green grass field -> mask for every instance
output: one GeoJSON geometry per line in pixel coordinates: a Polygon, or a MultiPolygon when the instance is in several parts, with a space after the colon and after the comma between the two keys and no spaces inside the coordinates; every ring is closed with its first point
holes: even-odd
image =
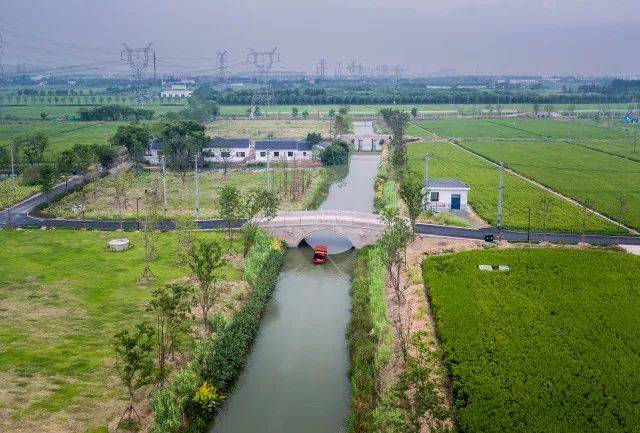
{"type": "Polygon", "coordinates": [[[42,132],[49,138],[49,146],[46,150],[45,154],[45,158],[54,158],[59,152],[69,148],[76,144],[102,144],[111,137],[123,122],[52,122],[31,121],[25,122],[0,123],[0,147],[9,146],[13,140],[17,137],[37,132],[42,132]]]}
{"type": "MultiPolygon", "coordinates": [[[[126,233],[134,248],[122,253],[107,252],[106,242],[123,234],[86,231],[4,231],[0,232],[0,328],[0,413],[0,431],[15,432],[42,431],[44,425],[49,432],[84,432],[87,428],[106,424],[122,413],[126,392],[114,375],[112,340],[115,333],[136,323],[145,316],[144,309],[154,287],[190,273],[176,265],[177,238],[175,234],[161,234],[158,239],[159,258],[151,264],[157,280],[149,285],[141,286],[136,283],[144,269],[141,233],[126,233]]],[[[241,277],[241,270],[228,268],[224,278],[236,280],[241,277]]],[[[197,236],[224,241],[221,233],[202,233],[197,236]]]]}
{"type": "MultiPolygon", "coordinates": [[[[430,178],[451,178],[460,180],[470,185],[469,202],[477,214],[492,225],[497,224],[498,171],[496,167],[447,142],[415,142],[408,145],[408,154],[410,170],[417,176],[423,176],[423,155],[428,152],[431,154],[430,165],[430,178]]],[[[545,197],[550,204],[546,227],[547,231],[571,232],[578,233],[582,232],[583,211],[578,207],[513,175],[505,173],[503,195],[503,227],[512,229],[527,230],[529,210],[531,208],[531,225],[533,230],[543,230],[545,215],[541,203],[545,197]]],[[[587,214],[586,232],[599,233],[621,233],[622,229],[595,216],[587,214]]]]}
{"type": "Polygon", "coordinates": [[[640,163],[621,158],[559,141],[463,141],[463,146],[494,161],[502,161],[507,167],[538,181],[563,194],[579,201],[635,228],[640,228],[640,163]]]}
{"type": "Polygon", "coordinates": [[[640,304],[638,294],[640,290],[640,257],[624,253],[596,250],[552,249],[475,251],[429,258],[423,262],[423,275],[431,300],[445,362],[450,371],[460,432],[568,432],[635,432],[640,414],[640,377],[637,373],[640,368],[640,304]],[[509,265],[510,272],[480,272],[477,264],[509,265]]]}
{"type": "MultiPolygon", "coordinates": [[[[0,105],[0,117],[11,115],[23,120],[41,120],[40,113],[45,112],[49,118],[63,118],[76,116],[80,108],[91,108],[99,105],[50,105],[29,104],[25,105],[20,105],[4,106],[0,105]]],[[[132,107],[154,110],[157,117],[171,111],[177,111],[186,107],[183,105],[168,105],[152,104],[142,105],[136,104],[132,107]]],[[[120,104],[120,102],[112,102],[115,104],[120,104]]]]}

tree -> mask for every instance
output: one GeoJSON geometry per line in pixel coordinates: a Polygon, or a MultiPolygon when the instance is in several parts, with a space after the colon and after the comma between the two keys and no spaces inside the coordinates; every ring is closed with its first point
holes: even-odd
{"type": "Polygon", "coordinates": [[[74,154],[74,161],[75,165],[74,169],[76,173],[80,174],[85,178],[91,166],[95,161],[95,155],[92,148],[88,145],[80,144],[76,144],[71,149],[74,154]]]}
{"type": "Polygon", "coordinates": [[[49,195],[49,191],[54,187],[57,176],[56,170],[51,164],[45,164],[39,167],[39,178],[38,183],[40,186],[42,192],[48,199],[49,195]]]}
{"type": "Polygon", "coordinates": [[[202,315],[203,326],[206,332],[210,334],[211,328],[209,321],[209,312],[218,299],[220,290],[217,283],[218,279],[218,271],[226,264],[221,247],[215,240],[207,240],[194,243],[189,253],[189,260],[188,264],[199,285],[199,290],[196,295],[197,302],[200,307],[202,315]]]}
{"type": "Polygon", "coordinates": [[[396,217],[391,217],[387,222],[388,226],[383,233],[379,241],[380,244],[387,257],[387,274],[395,294],[397,303],[404,301],[404,296],[401,284],[401,269],[405,262],[406,249],[410,241],[413,237],[413,232],[410,226],[403,219],[396,217]]]}
{"type": "Polygon", "coordinates": [[[299,113],[299,109],[296,107],[292,107],[291,111],[294,118],[298,117],[299,113]]]}
{"type": "Polygon", "coordinates": [[[307,119],[309,116],[309,111],[305,109],[306,110],[303,110],[301,114],[304,119],[307,119]]]}
{"type": "Polygon", "coordinates": [[[394,166],[398,169],[405,167],[406,163],[406,147],[404,141],[404,134],[409,121],[409,114],[403,111],[386,108],[381,111],[384,121],[391,131],[392,135],[391,140],[391,144],[394,146],[393,161],[394,166]]]}
{"type": "Polygon", "coordinates": [[[75,153],[71,150],[67,149],[59,153],[58,155],[56,164],[58,173],[62,176],[65,181],[65,191],[69,190],[68,189],[68,181],[69,177],[73,174],[75,167],[75,153]]]}
{"type": "Polygon", "coordinates": [[[336,110],[333,108],[332,108],[328,110],[328,116],[331,118],[335,117],[336,113],[336,110]]]}
{"type": "Polygon", "coordinates": [[[120,146],[125,148],[131,160],[138,164],[142,162],[145,151],[148,149],[150,138],[150,134],[147,128],[143,125],[132,123],[133,124],[119,126],[115,134],[111,137],[110,141],[111,145],[116,147],[120,146]]]}
{"type": "Polygon", "coordinates": [[[160,386],[164,386],[168,373],[166,362],[167,358],[170,354],[174,356],[177,334],[182,331],[186,330],[187,326],[188,317],[191,307],[190,299],[192,290],[190,286],[182,284],[168,284],[167,286],[157,288],[153,291],[151,300],[147,309],[155,314],[156,326],[157,364],[158,368],[156,382],[160,386]]]}
{"type": "Polygon", "coordinates": [[[189,120],[180,120],[178,121],[165,123],[159,137],[164,146],[164,153],[167,165],[174,171],[181,173],[183,184],[186,179],[186,174],[190,169],[194,163],[195,156],[201,152],[202,147],[206,140],[205,132],[205,128],[197,122],[189,120]]]}
{"type": "Polygon", "coordinates": [[[118,424],[119,427],[126,415],[130,424],[134,422],[134,414],[138,423],[140,418],[134,406],[134,393],[143,386],[151,382],[153,374],[153,363],[152,356],[154,331],[152,327],[144,321],[136,326],[136,329],[132,332],[125,330],[115,335],[114,347],[116,355],[116,369],[121,381],[127,390],[129,398],[129,402],[118,424]]]}
{"type": "Polygon", "coordinates": [[[547,116],[551,116],[552,111],[553,113],[554,107],[552,104],[545,104],[545,106],[544,108],[547,115],[547,116]]]}
{"type": "Polygon", "coordinates": [[[97,159],[100,164],[103,173],[107,171],[112,165],[116,159],[116,151],[114,147],[109,145],[104,144],[102,145],[94,145],[93,151],[97,159]]]}
{"type": "Polygon", "coordinates": [[[27,163],[31,165],[42,162],[44,152],[49,144],[48,138],[42,132],[38,132],[17,138],[14,142],[15,146],[22,149],[22,152],[27,163]]]}
{"type": "Polygon", "coordinates": [[[422,211],[423,195],[423,185],[420,177],[414,174],[410,174],[403,177],[400,187],[399,194],[406,206],[410,221],[412,230],[416,232],[416,220],[422,211]]]}
{"type": "Polygon", "coordinates": [[[418,113],[418,109],[417,107],[413,107],[411,110],[411,116],[415,119],[417,117],[418,113]]]}
{"type": "Polygon", "coordinates": [[[344,105],[339,108],[338,113],[343,116],[349,115],[348,114],[349,110],[349,106],[348,105],[344,105]]]}
{"type": "Polygon", "coordinates": [[[536,104],[538,103],[534,104],[533,105],[533,111],[536,116],[539,114],[540,108],[540,104],[536,104]]]}
{"type": "Polygon", "coordinates": [[[278,201],[277,196],[273,193],[261,188],[254,188],[245,194],[243,205],[243,215],[247,220],[243,227],[243,236],[244,240],[243,257],[247,255],[254,241],[258,228],[258,223],[263,220],[268,220],[272,219],[276,216],[277,212],[278,201]]]}
{"type": "Polygon", "coordinates": [[[240,216],[242,204],[239,188],[230,185],[226,185],[222,187],[218,196],[218,205],[221,217],[227,223],[229,244],[230,250],[232,246],[232,232],[233,224],[240,216]]]}
{"type": "Polygon", "coordinates": [[[346,134],[352,131],[353,127],[351,118],[345,114],[338,114],[331,120],[331,130],[334,137],[338,135],[346,134]]]}
{"type": "Polygon", "coordinates": [[[307,134],[306,139],[306,140],[309,144],[314,145],[318,144],[322,141],[322,137],[320,133],[315,132],[311,132],[307,134]]]}
{"type": "Polygon", "coordinates": [[[343,165],[348,163],[350,151],[349,150],[348,144],[340,141],[334,141],[321,152],[320,156],[321,162],[325,165],[329,166],[334,165],[343,165]]]}
{"type": "Polygon", "coordinates": [[[47,119],[48,113],[44,112],[41,112],[40,115],[42,121],[45,121],[47,119]]]}

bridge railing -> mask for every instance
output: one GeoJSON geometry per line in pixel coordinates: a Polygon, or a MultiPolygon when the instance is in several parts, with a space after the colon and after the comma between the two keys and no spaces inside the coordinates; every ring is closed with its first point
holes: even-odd
{"type": "Polygon", "coordinates": [[[369,213],[329,210],[320,210],[316,211],[301,211],[279,212],[277,216],[271,220],[265,221],[262,225],[266,227],[286,227],[306,225],[320,225],[343,226],[380,229],[384,228],[384,223],[378,215],[369,213]]]}

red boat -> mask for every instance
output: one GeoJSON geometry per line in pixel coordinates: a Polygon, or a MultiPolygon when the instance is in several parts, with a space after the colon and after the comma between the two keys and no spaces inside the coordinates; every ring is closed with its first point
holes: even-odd
{"type": "Polygon", "coordinates": [[[323,245],[317,245],[314,249],[314,254],[312,259],[312,263],[315,264],[323,264],[326,262],[328,255],[328,251],[327,246],[323,245]]]}

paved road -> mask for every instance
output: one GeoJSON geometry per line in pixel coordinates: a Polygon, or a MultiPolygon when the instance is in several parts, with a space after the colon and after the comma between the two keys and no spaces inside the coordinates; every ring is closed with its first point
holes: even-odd
{"type": "MultiPolygon", "coordinates": [[[[48,199],[42,194],[38,194],[11,208],[0,215],[0,228],[9,226],[18,227],[31,227],[38,228],[42,227],[76,229],[121,230],[139,230],[138,221],[49,219],[41,218],[33,215],[33,211],[36,207],[46,203],[48,199]],[[11,214],[11,225],[9,218],[11,214]]],[[[505,230],[501,231],[495,228],[474,229],[425,224],[418,224],[418,231],[422,234],[445,236],[457,238],[484,239],[485,234],[493,234],[496,239],[500,236],[505,240],[513,242],[526,242],[528,238],[527,232],[505,230]]],[[[555,243],[573,244],[584,241],[596,245],[622,244],[627,245],[640,245],[640,237],[630,236],[619,236],[563,234],[557,233],[543,235],[539,233],[530,233],[530,241],[535,242],[545,240],[555,243]]],[[[224,220],[202,220],[197,222],[200,229],[219,229],[228,227],[224,220]]],[[[61,184],[53,188],[49,194],[49,199],[65,193],[65,185],[61,184]]],[[[175,221],[164,221],[160,223],[160,230],[175,230],[175,221]]],[[[83,178],[75,178],[69,181],[69,189],[84,183],[83,178]]],[[[244,220],[238,220],[233,222],[232,226],[236,228],[243,224],[244,220]]]]}

